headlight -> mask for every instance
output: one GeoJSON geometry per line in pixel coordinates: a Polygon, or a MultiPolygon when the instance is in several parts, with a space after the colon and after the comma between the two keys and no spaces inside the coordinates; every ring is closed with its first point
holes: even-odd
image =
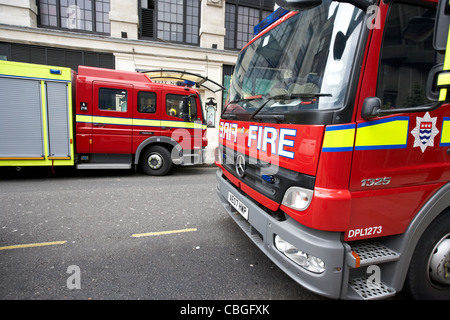
{"type": "Polygon", "coordinates": [[[323,273],[325,270],[325,263],[319,258],[311,255],[300,250],[294,246],[277,235],[276,235],[274,239],[275,247],[282,253],[287,257],[297,264],[305,269],[310,271],[314,273],[323,273]]]}
{"type": "Polygon", "coordinates": [[[284,205],[295,210],[302,211],[306,209],[309,205],[312,199],[313,195],[313,190],[306,189],[299,187],[290,187],[286,192],[284,196],[282,201],[282,205],[284,205]]]}

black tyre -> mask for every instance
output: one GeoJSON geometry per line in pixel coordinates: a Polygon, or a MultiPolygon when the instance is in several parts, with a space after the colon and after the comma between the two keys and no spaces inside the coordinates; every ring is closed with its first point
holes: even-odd
{"type": "Polygon", "coordinates": [[[141,167],[144,173],[148,175],[152,175],[161,176],[165,175],[171,170],[172,164],[170,153],[167,149],[161,146],[153,146],[144,151],[141,160],[141,167]]]}
{"type": "Polygon", "coordinates": [[[450,300],[450,211],[448,210],[431,223],[422,236],[414,252],[405,283],[405,287],[407,291],[413,298],[417,299],[450,300]]]}

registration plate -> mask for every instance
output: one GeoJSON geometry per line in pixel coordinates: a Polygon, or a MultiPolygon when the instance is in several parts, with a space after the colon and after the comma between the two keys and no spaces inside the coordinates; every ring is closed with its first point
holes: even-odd
{"type": "Polygon", "coordinates": [[[241,201],[230,192],[228,194],[228,200],[231,205],[247,220],[248,220],[248,207],[244,205],[241,201]]]}

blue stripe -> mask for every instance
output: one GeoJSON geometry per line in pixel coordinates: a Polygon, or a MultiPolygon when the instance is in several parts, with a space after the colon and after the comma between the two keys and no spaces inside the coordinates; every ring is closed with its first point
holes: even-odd
{"type": "Polygon", "coordinates": [[[356,125],[357,124],[348,124],[346,125],[328,126],[326,127],[326,131],[336,131],[340,130],[355,129],[356,125]]]}
{"type": "Polygon", "coordinates": [[[324,148],[323,147],[322,152],[339,152],[352,151],[353,149],[353,147],[338,147],[334,148],[330,147],[326,147],[328,148],[324,148]]]}
{"type": "Polygon", "coordinates": [[[376,125],[380,124],[385,123],[396,121],[408,121],[409,123],[409,117],[407,116],[398,116],[396,117],[390,118],[377,120],[361,123],[358,124],[358,128],[361,128],[376,125]]]}
{"type": "Polygon", "coordinates": [[[367,146],[355,146],[355,150],[373,150],[390,149],[399,149],[406,148],[407,146],[407,144],[402,144],[400,145],[385,145],[367,146]]]}

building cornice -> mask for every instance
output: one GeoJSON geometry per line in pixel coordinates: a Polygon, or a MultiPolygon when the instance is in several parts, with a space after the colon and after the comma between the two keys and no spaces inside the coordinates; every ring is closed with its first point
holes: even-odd
{"type": "Polygon", "coordinates": [[[40,28],[34,28],[0,24],[0,41],[35,45],[66,48],[69,49],[99,51],[122,54],[132,54],[139,55],[156,56],[164,58],[195,60],[202,60],[201,56],[207,56],[210,63],[230,63],[234,64],[238,54],[237,51],[206,48],[187,45],[185,44],[146,40],[116,38],[110,36],[98,34],[85,33],[54,29],[40,28]]]}

